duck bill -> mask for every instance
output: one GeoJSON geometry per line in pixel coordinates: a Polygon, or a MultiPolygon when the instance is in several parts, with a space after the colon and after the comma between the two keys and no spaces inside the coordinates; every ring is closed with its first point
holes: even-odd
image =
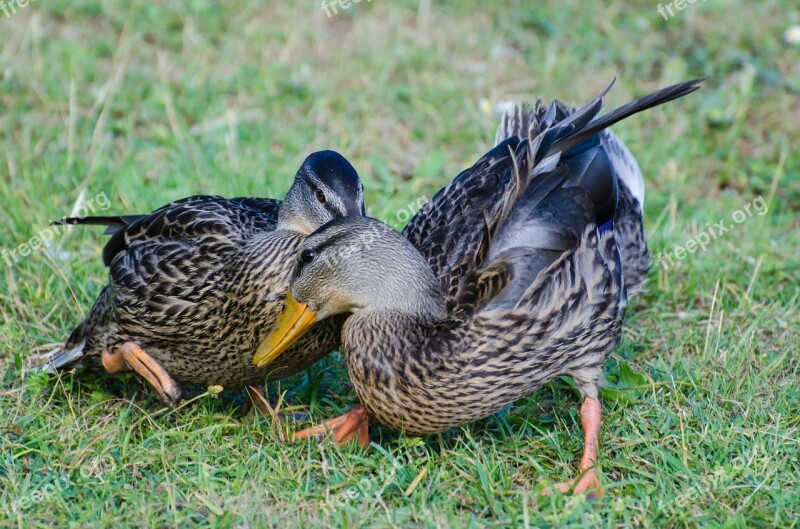
{"type": "Polygon", "coordinates": [[[307,304],[299,303],[288,293],[285,302],[285,308],[276,321],[275,328],[266,339],[261,342],[252,362],[258,367],[262,367],[272,362],[295,343],[316,321],[316,313],[308,308],[307,304]]]}

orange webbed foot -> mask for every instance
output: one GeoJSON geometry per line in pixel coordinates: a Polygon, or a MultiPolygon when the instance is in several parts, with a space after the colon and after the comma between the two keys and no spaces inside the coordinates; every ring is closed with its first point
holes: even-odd
{"type": "Polygon", "coordinates": [[[296,433],[292,436],[293,440],[323,436],[332,433],[334,442],[338,444],[346,444],[354,442],[363,447],[368,447],[370,443],[369,438],[369,416],[367,411],[362,405],[358,405],[352,410],[339,417],[329,420],[322,424],[317,426],[308,428],[296,433]]]}
{"type": "Polygon", "coordinates": [[[103,366],[108,373],[113,374],[128,370],[133,370],[145,379],[158,394],[162,401],[171,406],[176,404],[181,396],[181,391],[177,383],[158,362],[149,355],[138,345],[132,342],[126,342],[111,352],[104,350],[101,358],[103,366]]]}
{"type": "Polygon", "coordinates": [[[571,481],[555,485],[556,490],[566,494],[582,494],[590,492],[589,496],[595,498],[603,495],[604,491],[600,487],[600,481],[595,470],[602,419],[601,403],[595,398],[585,398],[581,408],[580,415],[585,437],[584,450],[580,465],[580,475],[571,481]]]}

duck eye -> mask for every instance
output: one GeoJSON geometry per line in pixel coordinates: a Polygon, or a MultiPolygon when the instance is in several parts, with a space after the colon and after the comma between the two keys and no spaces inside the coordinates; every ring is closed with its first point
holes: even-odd
{"type": "Polygon", "coordinates": [[[313,250],[307,249],[302,251],[300,255],[299,260],[301,264],[306,265],[310,263],[316,256],[316,252],[313,250]]]}
{"type": "Polygon", "coordinates": [[[324,193],[321,189],[316,189],[315,192],[316,199],[321,203],[324,204],[326,201],[326,197],[324,193]]]}

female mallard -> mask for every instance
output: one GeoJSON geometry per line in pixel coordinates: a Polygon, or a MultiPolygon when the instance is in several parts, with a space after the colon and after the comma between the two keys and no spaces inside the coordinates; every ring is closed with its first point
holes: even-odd
{"type": "Polygon", "coordinates": [[[663,89],[597,119],[603,95],[582,108],[567,112],[562,105],[538,106],[513,125],[507,122],[506,139],[434,197],[405,230],[406,239],[378,221],[364,217],[337,219],[321,228],[302,243],[281,323],[253,362],[262,367],[280,356],[313,322],[341,314],[352,313],[343,326],[343,347],[352,383],[363,406],[322,426],[299,433],[301,437],[335,429],[337,440],[367,439],[367,416],[394,429],[421,435],[437,433],[488,416],[558,376],[570,375],[585,398],[580,412],[586,437],[580,479],[561,488],[582,491],[599,485],[594,469],[601,418],[598,390],[605,360],[618,341],[627,300],[624,275],[614,229],[620,183],[600,132],[622,118],[697,90],[697,80],[663,89]]]}
{"type": "Polygon", "coordinates": [[[104,263],[109,267],[109,281],[96,300],[88,317],[71,333],[65,344],[46,364],[50,371],[76,367],[114,372],[131,369],[146,379],[166,404],[175,404],[181,395],[177,381],[207,386],[216,385],[234,389],[259,384],[266,379],[278,379],[301,371],[338,346],[342,317],[318,325],[280,361],[268,367],[256,369],[251,359],[282,308],[294,262],[295,251],[310,232],[338,216],[364,215],[363,187],[356,171],[345,158],[332,150],[314,153],[305,160],[283,202],[260,198],[224,198],[216,196],[194,196],[173,202],[147,215],[66,219],[70,224],[105,224],[111,237],[103,252],[104,263]]]}

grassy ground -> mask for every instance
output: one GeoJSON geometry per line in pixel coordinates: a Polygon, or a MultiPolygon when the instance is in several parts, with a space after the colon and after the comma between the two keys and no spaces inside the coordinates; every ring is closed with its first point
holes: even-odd
{"type": "MultiPolygon", "coordinates": [[[[654,254],[689,245],[721,220],[735,228],[666,267],[655,263],[646,292],[631,302],[624,341],[609,362],[600,464],[607,493],[600,501],[539,494],[548,482],[571,478],[582,448],[575,394],[566,380],[551,384],[502,414],[467,428],[420,441],[376,429],[370,449],[283,443],[290,426],[239,418],[236,396],[203,394],[176,410],[165,410],[147,389],[131,378],[43,377],[35,372],[36,355],[60,342],[87,311],[105,279],[99,230],[79,229],[55,234],[49,246],[0,260],[0,527],[209,526],[213,527],[374,526],[797,527],[800,514],[800,383],[798,298],[800,179],[800,47],[786,44],[781,33],[800,18],[795,1],[696,2],[664,21],[654,0],[610,3],[555,2],[361,2],[328,18],[318,2],[245,3],[80,1],[32,3],[0,19],[0,217],[0,249],[18,250],[52,221],[90,204],[113,213],[140,213],[189,194],[282,196],[303,156],[318,148],[336,148],[351,159],[365,180],[370,213],[401,228],[408,205],[429,196],[490,147],[496,120],[491,111],[496,102],[538,95],[585,102],[615,75],[620,77],[609,104],[621,104],[645,91],[692,76],[711,75],[703,91],[615,127],[642,164],[647,179],[646,227],[654,254]]],[[[308,409],[315,421],[334,416],[356,402],[337,354],[307,372],[270,388],[271,396],[308,409]]]]}

